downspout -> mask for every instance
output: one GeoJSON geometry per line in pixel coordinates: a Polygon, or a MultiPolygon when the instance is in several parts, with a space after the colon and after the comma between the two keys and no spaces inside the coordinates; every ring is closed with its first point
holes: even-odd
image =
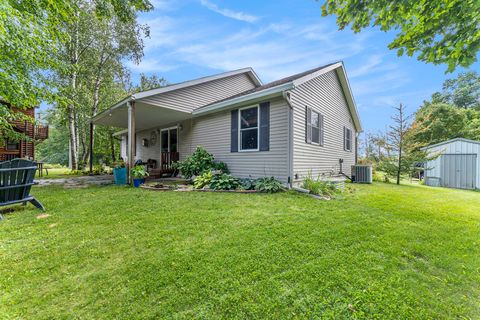
{"type": "Polygon", "coordinates": [[[283,97],[287,103],[289,108],[288,113],[288,130],[287,128],[288,137],[287,154],[288,158],[287,162],[288,174],[288,187],[291,188],[293,187],[293,154],[294,150],[293,143],[293,106],[290,99],[290,89],[282,92],[283,97]]]}

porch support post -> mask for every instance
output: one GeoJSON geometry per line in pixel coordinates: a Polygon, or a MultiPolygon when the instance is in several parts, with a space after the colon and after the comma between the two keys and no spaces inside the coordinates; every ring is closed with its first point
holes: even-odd
{"type": "Polygon", "coordinates": [[[127,102],[128,110],[128,158],[127,175],[128,183],[131,184],[132,180],[130,172],[134,165],[135,149],[136,149],[135,142],[135,103],[133,99],[127,102]]]}
{"type": "Polygon", "coordinates": [[[89,165],[89,171],[91,175],[93,172],[93,158],[94,154],[93,145],[93,131],[94,126],[93,121],[90,121],[90,135],[89,146],[90,150],[89,165]]]}

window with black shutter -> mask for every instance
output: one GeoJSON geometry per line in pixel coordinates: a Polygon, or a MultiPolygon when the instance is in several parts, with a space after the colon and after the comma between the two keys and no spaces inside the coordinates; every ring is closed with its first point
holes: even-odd
{"type": "Polygon", "coordinates": [[[352,132],[350,128],[344,127],[344,150],[347,151],[351,151],[352,149],[352,132]]]}

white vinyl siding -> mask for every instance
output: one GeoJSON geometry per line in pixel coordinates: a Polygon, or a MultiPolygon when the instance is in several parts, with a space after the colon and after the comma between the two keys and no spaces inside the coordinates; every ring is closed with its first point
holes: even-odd
{"type": "Polygon", "coordinates": [[[231,110],[220,111],[216,113],[192,119],[183,123],[183,130],[179,131],[180,157],[182,161],[184,159],[194,151],[197,146],[203,146],[206,150],[214,155],[216,160],[225,162],[234,176],[245,178],[255,178],[267,176],[273,176],[285,183],[288,181],[288,106],[286,102],[283,98],[270,99],[270,146],[269,151],[249,152],[231,152],[230,146],[231,138],[231,110]]]}
{"type": "Polygon", "coordinates": [[[191,112],[195,109],[248,90],[255,88],[255,85],[249,76],[245,73],[219,79],[196,85],[176,90],[141,99],[142,103],[150,104],[185,112],[191,112]]]}
{"type": "Polygon", "coordinates": [[[339,159],[343,159],[342,171],[347,174],[351,174],[351,166],[355,164],[355,148],[354,144],[355,130],[350,112],[342,88],[335,71],[331,71],[297,86],[291,93],[291,100],[293,107],[293,175],[298,177],[297,181],[302,180],[310,171],[315,176],[322,174],[328,175],[337,174],[340,170],[339,159]],[[321,140],[323,141],[323,147],[306,142],[306,121],[305,114],[306,106],[323,116],[324,120],[321,140]],[[344,126],[352,131],[352,152],[344,151],[344,126]]]}

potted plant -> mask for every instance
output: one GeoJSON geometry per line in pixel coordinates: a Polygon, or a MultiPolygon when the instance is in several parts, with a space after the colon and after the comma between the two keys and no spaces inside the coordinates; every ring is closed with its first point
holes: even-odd
{"type": "Polygon", "coordinates": [[[117,185],[124,185],[126,184],[127,176],[127,171],[125,163],[123,160],[121,160],[114,163],[113,173],[114,177],[114,183],[117,185]]]}
{"type": "Polygon", "coordinates": [[[141,165],[137,165],[132,168],[131,173],[133,180],[134,187],[138,187],[145,182],[145,177],[146,177],[150,174],[146,171],[145,166],[141,165]]]}

